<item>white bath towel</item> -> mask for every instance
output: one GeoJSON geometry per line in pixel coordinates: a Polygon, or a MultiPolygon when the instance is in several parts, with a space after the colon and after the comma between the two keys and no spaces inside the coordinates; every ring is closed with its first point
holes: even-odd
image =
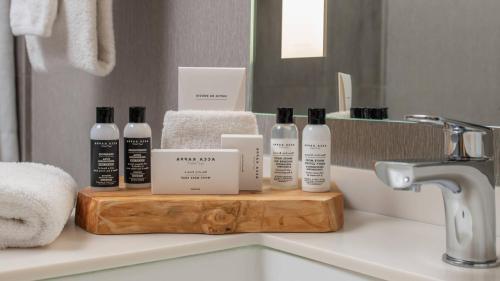
{"type": "Polygon", "coordinates": [[[34,36],[27,33],[20,33],[26,35],[26,43],[31,64],[35,71],[47,72],[53,69],[69,65],[98,76],[104,76],[110,73],[115,65],[115,45],[113,25],[112,0],[58,0],[57,13],[52,29],[52,35],[48,37],[34,36]]]}
{"type": "Polygon", "coordinates": [[[258,128],[255,114],[251,112],[237,111],[204,111],[187,110],[183,111],[167,111],[164,118],[163,130],[162,135],[161,148],[210,149],[220,148],[220,138],[222,134],[258,134],[258,128]]]}
{"type": "Polygon", "coordinates": [[[56,17],[57,9],[57,0],[11,0],[10,17],[11,18],[10,23],[13,35],[31,35],[45,37],[51,36],[53,23],[56,17]]]}
{"type": "Polygon", "coordinates": [[[11,247],[32,247],[46,245],[54,241],[61,232],[69,217],[74,205],[77,185],[73,178],[68,174],[60,169],[52,166],[33,163],[0,162],[0,248],[11,247]]]}

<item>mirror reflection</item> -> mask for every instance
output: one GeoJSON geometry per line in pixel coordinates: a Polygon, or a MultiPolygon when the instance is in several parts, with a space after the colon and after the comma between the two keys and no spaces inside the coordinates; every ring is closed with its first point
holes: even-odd
{"type": "Polygon", "coordinates": [[[297,114],[307,114],[307,107],[326,107],[329,117],[349,117],[351,108],[361,114],[377,109],[383,110],[372,114],[383,114],[386,109],[389,120],[401,120],[404,115],[416,113],[438,115],[488,125],[500,125],[500,18],[497,13],[500,9],[500,2],[492,0],[478,2],[463,0],[422,1],[402,0],[287,0],[277,1],[255,0],[255,24],[253,78],[253,112],[275,113],[276,107],[293,106],[297,114]]]}

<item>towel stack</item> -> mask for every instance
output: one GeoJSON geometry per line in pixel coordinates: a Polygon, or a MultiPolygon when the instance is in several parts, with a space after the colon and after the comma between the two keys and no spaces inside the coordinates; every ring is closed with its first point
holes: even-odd
{"type": "Polygon", "coordinates": [[[10,17],[13,35],[25,35],[29,58],[34,71],[46,72],[55,68],[68,65],[98,76],[104,76],[110,73],[115,65],[115,45],[113,27],[112,0],[11,0],[10,17]]]}
{"type": "Polygon", "coordinates": [[[221,134],[258,134],[258,129],[255,114],[251,112],[241,111],[217,111],[184,110],[180,111],[167,111],[164,118],[164,125],[162,135],[161,148],[192,149],[215,149],[220,148],[221,138],[221,134]]]}

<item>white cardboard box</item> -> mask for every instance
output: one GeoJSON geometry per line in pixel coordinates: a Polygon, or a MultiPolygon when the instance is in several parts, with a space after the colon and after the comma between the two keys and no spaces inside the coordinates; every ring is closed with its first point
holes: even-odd
{"type": "Polygon", "coordinates": [[[178,110],[212,110],[245,111],[246,103],[246,68],[225,68],[203,67],[179,67],[178,72],[178,110]]]}
{"type": "Polygon", "coordinates": [[[152,190],[152,194],[239,194],[239,166],[240,161],[239,157],[240,153],[235,149],[154,149],[151,156],[152,178],[151,186],[152,190]]]}
{"type": "Polygon", "coordinates": [[[221,137],[221,148],[226,149],[238,149],[240,153],[240,165],[239,188],[240,190],[261,191],[262,187],[263,160],[263,135],[231,134],[223,134],[221,137]]]}

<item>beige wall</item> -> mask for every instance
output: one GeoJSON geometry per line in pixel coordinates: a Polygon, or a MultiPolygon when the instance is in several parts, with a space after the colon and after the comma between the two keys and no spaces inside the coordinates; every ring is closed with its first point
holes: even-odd
{"type": "Polygon", "coordinates": [[[107,78],[97,78],[77,70],[64,69],[48,74],[33,73],[32,100],[32,161],[47,163],[61,167],[74,176],[81,186],[89,183],[89,130],[95,120],[95,107],[107,105],[115,106],[115,120],[121,130],[127,121],[129,105],[145,105],[147,109],[147,118],[153,129],[154,138],[153,146],[158,148],[164,111],[177,107],[177,66],[247,66],[249,57],[250,19],[250,0],[151,0],[147,1],[125,0],[116,0],[114,4],[115,28],[117,48],[117,67],[107,78]]]}

